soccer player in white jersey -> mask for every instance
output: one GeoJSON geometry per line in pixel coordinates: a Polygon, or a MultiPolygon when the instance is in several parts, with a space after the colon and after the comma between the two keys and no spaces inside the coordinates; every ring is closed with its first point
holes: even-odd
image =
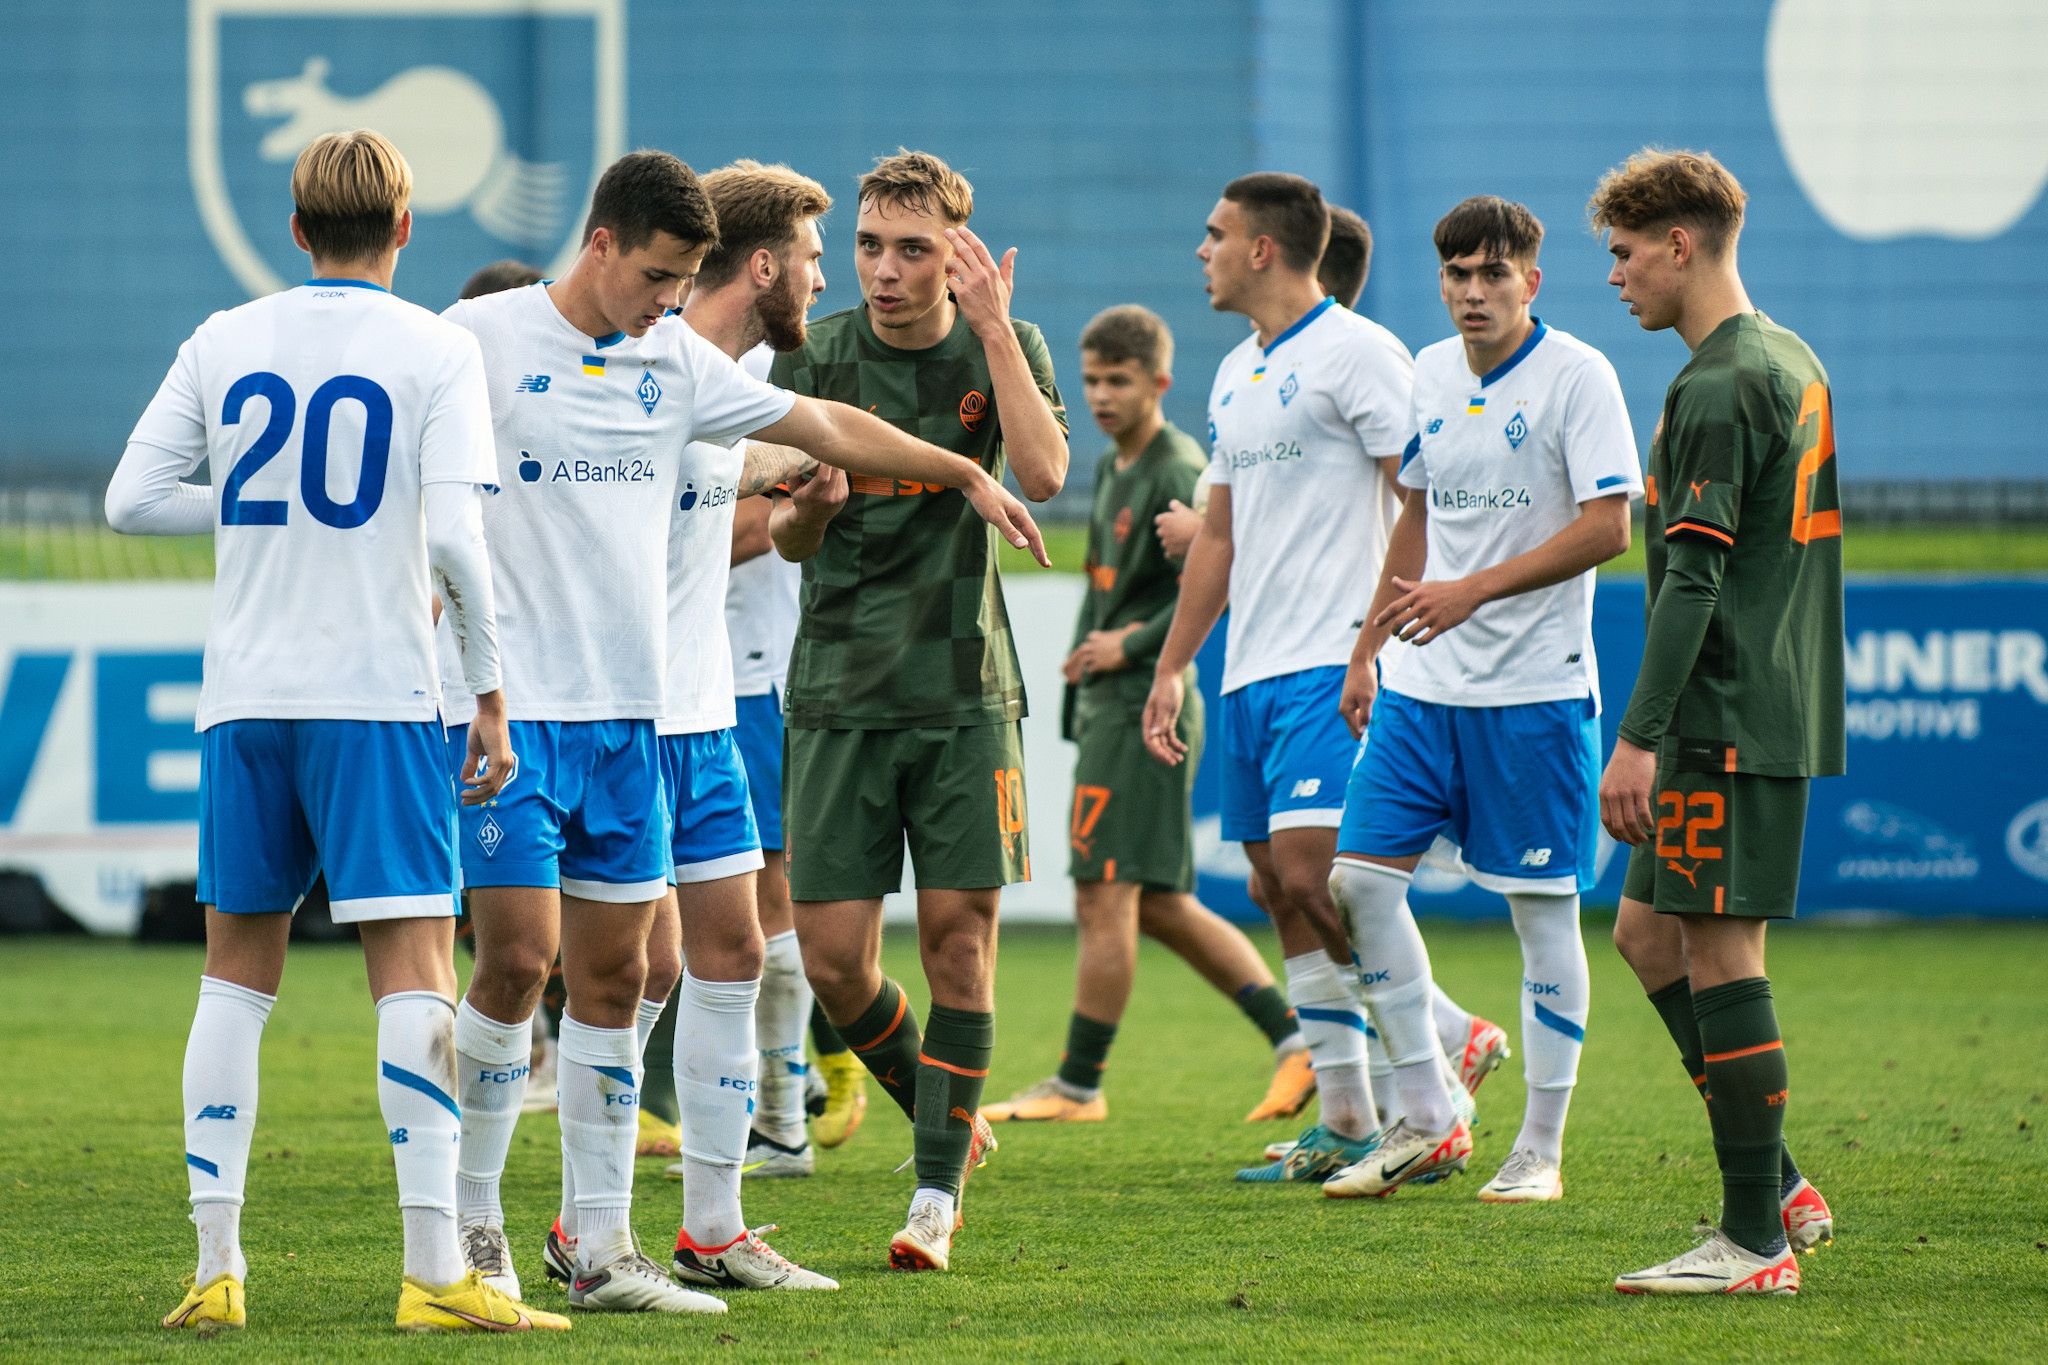
{"type": "MultiPolygon", "coordinates": [[[[801,1071],[791,1078],[780,1055],[773,1074],[762,1073],[755,1028],[767,963],[774,963],[779,985],[804,979],[792,924],[784,922],[769,939],[757,914],[755,886],[764,858],[737,732],[733,661],[724,612],[735,507],[810,464],[793,453],[742,443],[693,442],[687,447],[670,520],[667,701],[656,728],[672,834],[673,890],[659,913],[642,1016],[659,1012],[680,971],[680,992],[673,1015],[672,1063],[681,1122],[682,1219],[671,1264],[676,1277],[693,1284],[726,1289],[837,1289],[837,1282],[792,1264],[747,1227],[741,1213],[740,1178],[761,1140],[755,1131],[762,1092],[798,1093],[796,1140],[777,1155],[809,1160],[802,1132],[801,1071]]],[[[803,343],[805,313],[825,287],[818,220],[832,205],[822,185],[787,168],[744,161],[708,173],[701,182],[719,223],[719,243],[706,256],[682,316],[692,330],[761,380],[768,361],[754,351],[793,350],[803,343]]],[[[774,1010],[768,1026],[793,1035],[799,1061],[808,992],[786,1019],[774,1010]]]]}
{"type": "Polygon", "coordinates": [[[324,871],[334,919],[359,926],[377,1015],[378,1093],[397,1176],[405,1242],[397,1326],[417,1331],[567,1329],[568,1320],[524,1307],[464,1268],[456,1237],[456,1157],[460,1123],[453,1058],[454,803],[442,756],[429,600],[435,590],[446,604],[479,718],[469,733],[464,803],[490,801],[514,770],[496,648],[492,585],[476,491],[496,479],[482,364],[471,336],[389,293],[398,252],[410,239],[410,168],[386,139],[364,130],[315,139],[293,168],[293,240],[313,258],[307,283],[211,316],[188,341],[133,433],[105,498],[109,523],[128,534],[215,534],[217,571],[197,719],[202,734],[198,898],[207,908],[207,956],[184,1065],[185,1159],[200,1256],[188,1293],[162,1325],[206,1330],[246,1325],[239,1223],[258,1103],[258,1045],[280,983],[293,910],[324,871]],[[180,481],[207,460],[214,488],[180,481]]]}
{"type": "Polygon", "coordinates": [[[1332,886],[1356,937],[1364,994],[1393,1065],[1401,1117],[1382,1133],[1378,1149],[1323,1185],[1328,1196],[1384,1195],[1416,1178],[1463,1170],[1472,1136],[1429,1058],[1436,1044],[1429,959],[1405,896],[1417,861],[1440,835],[1456,843],[1475,883],[1506,896],[1523,953],[1521,1024],[1527,1094],[1524,1122],[1508,1157],[1479,1198],[1515,1204],[1560,1199],[1563,1132],[1587,1019],[1589,990],[1578,897],[1595,882],[1599,768],[1598,685],[1591,631],[1595,568],[1629,546],[1629,501],[1642,487],[1631,428],[1614,368],[1598,351],[1532,316],[1543,227],[1527,207],[1487,195],[1462,201],[1435,226],[1441,295],[1458,334],[1423,350],[1416,361],[1412,425],[1399,478],[1412,491],[1393,532],[1368,626],[1360,632],[1345,682],[1344,716],[1366,738],[1349,781],[1332,886]],[[1414,646],[1379,655],[1390,635],[1414,646]]]}
{"type": "Polygon", "coordinates": [[[1183,674],[1228,601],[1231,607],[1218,729],[1223,759],[1222,836],[1243,842],[1286,956],[1287,994],[1310,1048],[1321,1105],[1320,1120],[1270,1166],[1239,1173],[1252,1180],[1318,1180],[1363,1155],[1379,1123],[1368,1075],[1366,1024],[1352,971],[1352,947],[1327,885],[1354,742],[1337,708],[1345,668],[1385,547],[1410,399],[1411,357],[1392,333],[1325,296],[1315,275],[1329,235],[1329,212],[1316,185],[1298,176],[1259,172],[1231,181],[1211,213],[1199,251],[1213,308],[1250,317],[1256,329],[1220,365],[1210,398],[1211,491],[1201,530],[1188,552],[1173,622],[1158,659],[1143,721],[1147,746],[1160,761],[1177,764],[1186,754],[1174,731],[1183,700],[1183,674]]]}
{"type": "Polygon", "coordinates": [[[503,658],[511,679],[510,724],[523,769],[494,801],[463,812],[459,843],[476,931],[477,969],[457,1018],[463,1122],[459,1200],[464,1252],[472,1266],[506,1288],[517,1286],[498,1189],[525,1087],[530,1017],[559,944],[568,993],[557,1062],[559,1114],[576,1218],[571,1307],[631,1311],[723,1311],[723,1301],[680,1287],[634,1243],[629,1222],[648,935],[673,862],[655,729],[665,707],[667,542],[690,440],[731,441],[752,432],[862,470],[958,486],[1013,544],[1044,550],[1024,506],[977,468],[846,406],[806,400],[757,381],[672,314],[717,238],[716,220],[693,171],[667,153],[633,152],[600,176],[578,259],[562,280],[457,303],[446,315],[476,334],[483,350],[502,493],[486,504],[503,658]]]}

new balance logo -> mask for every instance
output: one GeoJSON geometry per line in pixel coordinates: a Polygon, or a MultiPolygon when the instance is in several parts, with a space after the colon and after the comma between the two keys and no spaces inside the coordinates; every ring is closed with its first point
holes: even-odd
{"type": "Polygon", "coordinates": [[[1309,778],[1296,781],[1292,789],[1291,798],[1303,798],[1314,797],[1320,792],[1320,778],[1309,778]]]}
{"type": "Polygon", "coordinates": [[[1561,996],[1561,983],[1543,983],[1524,978],[1523,988],[1535,996],[1561,996]]]}
{"type": "Polygon", "coordinates": [[[520,393],[545,393],[549,391],[552,376],[545,374],[530,374],[521,377],[514,389],[520,393]]]}
{"type": "Polygon", "coordinates": [[[223,1105],[209,1105],[202,1108],[195,1117],[195,1121],[214,1120],[234,1121],[237,1116],[237,1107],[231,1103],[223,1105]]]}
{"type": "Polygon", "coordinates": [[[1527,867],[1546,867],[1551,859],[1553,849],[1547,848],[1528,848],[1521,856],[1520,865],[1527,867]]]}
{"type": "Polygon", "coordinates": [[[389,1130],[389,1140],[392,1145],[403,1145],[409,1143],[409,1134],[406,1127],[398,1127],[389,1130]]]}

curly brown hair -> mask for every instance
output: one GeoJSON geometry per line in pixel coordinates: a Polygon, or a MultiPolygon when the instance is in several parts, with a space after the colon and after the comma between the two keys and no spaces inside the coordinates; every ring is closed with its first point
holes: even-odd
{"type": "Polygon", "coordinates": [[[1617,227],[1632,231],[1675,225],[1691,229],[1708,255],[1721,256],[1734,244],[1743,223],[1747,195],[1735,177],[1710,152],[1645,148],[1602,177],[1588,205],[1589,222],[1596,233],[1617,227]]]}

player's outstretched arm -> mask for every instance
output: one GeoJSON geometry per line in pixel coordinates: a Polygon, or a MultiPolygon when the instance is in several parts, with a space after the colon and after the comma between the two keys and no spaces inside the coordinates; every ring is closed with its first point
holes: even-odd
{"type": "Polygon", "coordinates": [[[1010,314],[1016,247],[1006,250],[999,264],[979,237],[965,226],[946,231],[955,253],[947,268],[949,287],[963,316],[982,344],[994,388],[999,426],[1009,464],[1027,498],[1041,502],[1056,496],[1065,482],[1070,456],[1065,431],[1053,411],[1019,339],[1010,314]]]}
{"type": "Polygon", "coordinates": [[[423,488],[428,558],[436,594],[459,650],[466,686],[476,695],[477,715],[470,727],[461,801],[476,806],[496,796],[517,769],[511,748],[496,638],[493,585],[484,537],[478,489],[468,483],[436,482],[423,488]]]}
{"type": "MultiPolygon", "coordinates": [[[[1467,620],[1480,606],[1569,580],[1627,551],[1629,544],[1629,495],[1622,493],[1585,501],[1571,524],[1531,550],[1463,578],[1421,583],[1419,573],[1391,579],[1400,595],[1383,606],[1376,600],[1373,624],[1411,643],[1422,645],[1467,620]]],[[[1411,496],[1410,506],[1420,499],[1411,496]]]]}
{"type": "Polygon", "coordinates": [[[1212,489],[1202,528],[1189,548],[1172,620],[1161,647],[1143,716],[1142,733],[1147,750],[1161,762],[1176,766],[1188,754],[1175,729],[1184,700],[1184,673],[1224,610],[1228,597],[1230,572],[1234,556],[1230,490],[1225,484],[1212,489]]]}
{"type": "Polygon", "coordinates": [[[908,435],[876,416],[846,404],[797,395],[789,413],[754,434],[768,440],[797,447],[817,459],[851,473],[908,479],[961,490],[979,514],[1016,548],[1029,549],[1042,566],[1050,567],[1039,530],[1024,505],[973,461],[908,435]]]}
{"type": "Polygon", "coordinates": [[[792,447],[748,440],[744,445],[743,468],[736,490],[738,498],[744,499],[764,494],[777,487],[805,476],[818,467],[818,462],[804,452],[792,447]]]}

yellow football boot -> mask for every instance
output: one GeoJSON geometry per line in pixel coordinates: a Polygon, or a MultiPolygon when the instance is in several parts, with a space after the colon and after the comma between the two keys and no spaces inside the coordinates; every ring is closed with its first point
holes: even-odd
{"type": "Polygon", "coordinates": [[[437,1289],[408,1276],[404,1279],[396,1319],[398,1329],[411,1332],[520,1332],[536,1330],[567,1331],[573,1325],[568,1317],[532,1308],[487,1284],[479,1271],[471,1270],[460,1280],[437,1289]]]}
{"type": "Polygon", "coordinates": [[[866,1087],[867,1071],[851,1051],[822,1055],[817,1064],[826,1081],[827,1095],[824,1111],[813,1119],[811,1129],[813,1141],[820,1147],[831,1148],[841,1145],[850,1139],[863,1122],[867,1105],[866,1087]]]}
{"type": "Polygon", "coordinates": [[[1018,1093],[1005,1102],[984,1106],[980,1115],[990,1122],[1099,1122],[1107,1118],[1106,1100],[1099,1090],[1089,1099],[1077,1099],[1055,1081],[1049,1079],[1018,1093]]]}
{"type": "Polygon", "coordinates": [[[186,1292],[178,1308],[161,1320],[161,1327],[172,1329],[196,1329],[202,1331],[242,1328],[246,1326],[244,1282],[230,1274],[224,1273],[211,1278],[204,1286],[195,1285],[194,1277],[188,1276],[183,1282],[186,1292]]]}
{"type": "Polygon", "coordinates": [[[1286,1119],[1301,1114],[1315,1093],[1315,1079],[1308,1050],[1301,1048],[1283,1054],[1278,1060],[1266,1096],[1246,1116],[1247,1123],[1286,1119]]]}
{"type": "Polygon", "coordinates": [[[638,1131],[636,1155],[642,1157],[677,1157],[680,1153],[680,1136],[679,1125],[669,1122],[643,1108],[638,1113],[638,1131]]]}

